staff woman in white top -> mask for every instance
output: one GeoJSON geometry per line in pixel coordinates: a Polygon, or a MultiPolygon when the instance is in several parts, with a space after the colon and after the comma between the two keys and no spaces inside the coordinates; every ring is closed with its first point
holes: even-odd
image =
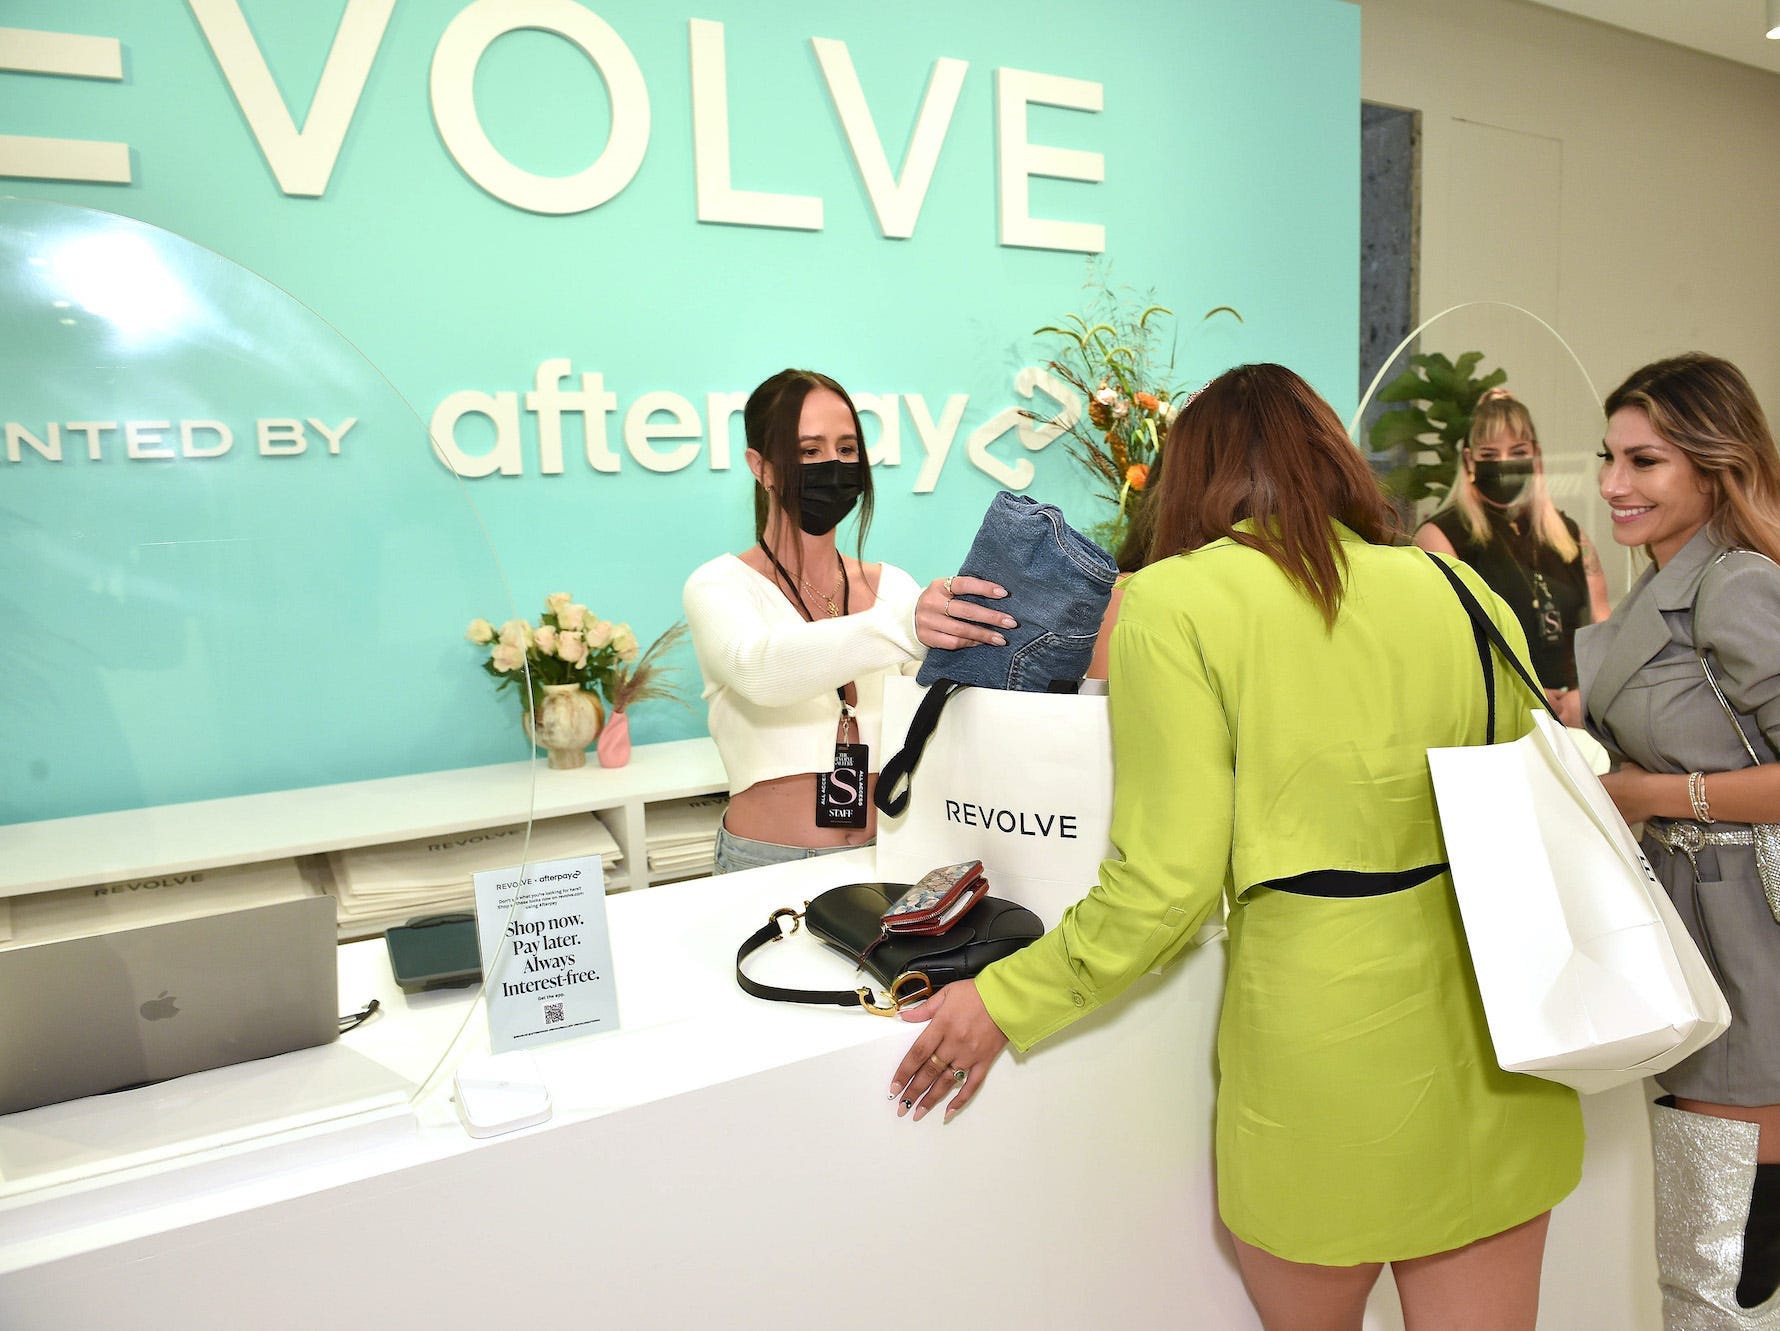
{"type": "Polygon", "coordinates": [[[716,844],[718,874],[868,845],[877,831],[871,792],[882,758],[880,738],[884,676],[911,671],[929,648],[1005,642],[998,630],[1016,626],[1013,617],[955,597],[1004,597],[1001,586],[962,575],[934,580],[923,591],[898,567],[863,562],[863,545],[872,510],[872,486],[857,411],[840,383],[813,371],[787,369],[766,380],[751,393],[744,412],[748,464],[754,477],[755,545],[738,555],[722,555],[694,571],[684,589],[684,607],[703,677],[711,732],[730,777],[731,801],[716,844]],[[835,530],[859,506],[857,557],[840,553],[835,530]]]}

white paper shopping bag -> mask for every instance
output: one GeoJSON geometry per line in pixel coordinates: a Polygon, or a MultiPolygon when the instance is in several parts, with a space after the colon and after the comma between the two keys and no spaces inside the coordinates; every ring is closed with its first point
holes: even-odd
{"type": "Polygon", "coordinates": [[[1731,1022],[1728,1005],[1663,889],[1587,761],[1555,719],[1535,710],[1535,730],[1513,743],[1428,750],[1455,889],[1498,1063],[1506,1070],[1530,1073],[1589,1092],[1604,1090],[1669,1068],[1720,1035],[1731,1022]]]}
{"type": "MultiPolygon", "coordinates": [[[[1106,697],[966,688],[949,697],[908,784],[908,808],[899,816],[879,814],[877,864],[885,881],[914,881],[936,866],[980,858],[995,894],[1030,908],[1051,926],[1096,883],[1101,861],[1111,855],[1112,750],[1106,697]]],[[[886,756],[900,750],[926,690],[909,677],[885,680],[882,743],[886,756]]]]}

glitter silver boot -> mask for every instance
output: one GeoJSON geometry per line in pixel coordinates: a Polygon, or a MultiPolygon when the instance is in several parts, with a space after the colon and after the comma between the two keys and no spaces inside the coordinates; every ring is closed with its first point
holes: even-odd
{"type": "Polygon", "coordinates": [[[1780,1291],[1755,1308],[1740,1308],[1735,1295],[1742,1264],[1744,1234],[1755,1176],[1759,1129],[1755,1124],[1687,1112],[1660,1104],[1651,1105],[1652,1140],[1655,1159],[1657,1256],[1662,1290],[1665,1331],[1780,1331],[1780,1291]]]}

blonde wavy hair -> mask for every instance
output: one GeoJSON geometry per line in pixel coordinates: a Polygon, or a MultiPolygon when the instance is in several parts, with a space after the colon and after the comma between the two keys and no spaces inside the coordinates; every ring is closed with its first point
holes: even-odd
{"type": "Polygon", "coordinates": [[[1754,549],[1780,562],[1780,458],[1764,412],[1742,372],[1728,360],[1696,352],[1653,362],[1633,372],[1604,402],[1606,417],[1628,407],[1643,410],[1657,436],[1681,449],[1705,477],[1713,497],[1713,511],[1707,525],[1716,543],[1724,547],[1754,549]]]}
{"type": "MultiPolygon", "coordinates": [[[[1534,449],[1534,469],[1531,481],[1519,499],[1506,510],[1513,519],[1529,519],[1529,529],[1538,542],[1558,555],[1563,563],[1575,561],[1581,549],[1549,495],[1543,470],[1542,449],[1528,408],[1504,390],[1497,389],[1478,402],[1467,433],[1466,453],[1501,438],[1530,441],[1534,449]]],[[[1474,541],[1481,545],[1490,541],[1490,524],[1484,503],[1461,459],[1445,509],[1457,511],[1474,541]]]]}

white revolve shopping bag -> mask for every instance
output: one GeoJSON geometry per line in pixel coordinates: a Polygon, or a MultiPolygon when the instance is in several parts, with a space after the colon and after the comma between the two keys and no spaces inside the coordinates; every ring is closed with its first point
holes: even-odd
{"type": "MultiPolygon", "coordinates": [[[[938,865],[981,859],[995,895],[1019,902],[1051,926],[1097,882],[1101,860],[1111,856],[1112,750],[1106,695],[1055,694],[974,687],[958,689],[946,701],[909,782],[907,806],[899,816],[879,812],[877,866],[884,881],[915,881],[938,865]]],[[[910,677],[891,676],[884,683],[882,745],[887,756],[901,749],[926,690],[910,677]]]]}
{"type": "Polygon", "coordinates": [[[1587,762],[1558,721],[1536,709],[1533,732],[1510,743],[1428,750],[1451,872],[1491,1037],[1501,1067],[1596,1092],[1663,1071],[1719,1036],[1732,1020],[1725,999],[1626,825],[1587,762]]]}

